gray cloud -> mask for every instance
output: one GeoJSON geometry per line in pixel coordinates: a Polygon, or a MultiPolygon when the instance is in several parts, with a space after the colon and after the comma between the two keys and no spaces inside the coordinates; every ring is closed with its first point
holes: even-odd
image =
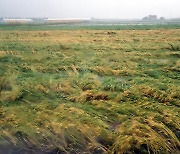
{"type": "Polygon", "coordinates": [[[180,4],[180,0],[0,0],[0,16],[3,17],[39,17],[62,18],[88,18],[92,17],[101,18],[141,18],[144,16],[151,14],[156,14],[159,16],[164,16],[168,18],[175,17],[180,17],[180,10],[179,8],[180,4]]]}

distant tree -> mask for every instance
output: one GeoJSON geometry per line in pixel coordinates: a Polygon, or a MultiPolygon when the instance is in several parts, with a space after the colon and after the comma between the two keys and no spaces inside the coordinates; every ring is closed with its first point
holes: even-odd
{"type": "Polygon", "coordinates": [[[165,20],[165,18],[164,17],[160,17],[160,20],[165,20]]]}
{"type": "Polygon", "coordinates": [[[148,17],[147,16],[142,19],[143,20],[148,20],[148,17]]]}
{"type": "Polygon", "coordinates": [[[144,20],[151,21],[158,20],[157,15],[150,15],[145,17],[141,20],[144,20]]]}
{"type": "Polygon", "coordinates": [[[149,15],[149,20],[157,20],[157,18],[158,20],[157,15],[149,15]]]}

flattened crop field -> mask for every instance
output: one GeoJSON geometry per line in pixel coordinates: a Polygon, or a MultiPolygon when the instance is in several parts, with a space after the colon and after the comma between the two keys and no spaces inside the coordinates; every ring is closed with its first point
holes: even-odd
{"type": "Polygon", "coordinates": [[[180,64],[180,29],[158,29],[154,30],[42,30],[0,30],[0,154],[20,154],[25,154],[88,153],[100,154],[107,153],[111,153],[118,154],[125,153],[129,154],[134,153],[138,154],[143,153],[176,153],[180,152],[180,64]]]}

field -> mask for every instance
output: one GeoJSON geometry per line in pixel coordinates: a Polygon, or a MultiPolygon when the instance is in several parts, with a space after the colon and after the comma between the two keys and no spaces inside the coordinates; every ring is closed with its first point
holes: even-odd
{"type": "Polygon", "coordinates": [[[96,22],[98,23],[76,23],[72,24],[64,23],[55,23],[37,24],[16,24],[18,25],[10,24],[4,24],[0,23],[0,30],[6,30],[15,31],[19,30],[28,31],[39,31],[45,30],[43,31],[58,30],[151,30],[164,29],[168,30],[169,29],[180,29],[180,22],[175,23],[159,24],[149,24],[139,23],[139,26],[138,23],[120,23],[114,24],[110,22],[108,23],[100,23],[96,22]]]}
{"type": "Polygon", "coordinates": [[[129,30],[114,30],[106,28],[104,30],[82,29],[71,30],[40,28],[15,27],[11,26],[7,27],[0,26],[0,37],[0,154],[41,154],[72,153],[76,154],[87,153],[101,154],[106,153],[123,154],[168,153],[174,153],[175,154],[180,152],[180,92],[180,29],[169,28],[153,29],[148,30],[129,28],[129,30]]]}

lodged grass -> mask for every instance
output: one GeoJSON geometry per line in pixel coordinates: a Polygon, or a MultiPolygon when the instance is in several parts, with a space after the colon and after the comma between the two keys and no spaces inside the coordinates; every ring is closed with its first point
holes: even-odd
{"type": "Polygon", "coordinates": [[[179,54],[179,50],[175,50],[174,44],[178,46],[180,31],[179,29],[170,29],[168,30],[161,29],[157,30],[126,30],[122,31],[114,30],[78,30],[70,31],[64,30],[19,31],[21,30],[9,31],[0,31],[0,153],[79,153],[168,153],[180,153],[180,120],[179,113],[180,102],[179,73],[180,67],[179,54]],[[168,48],[168,43],[172,45],[168,48]]]}

